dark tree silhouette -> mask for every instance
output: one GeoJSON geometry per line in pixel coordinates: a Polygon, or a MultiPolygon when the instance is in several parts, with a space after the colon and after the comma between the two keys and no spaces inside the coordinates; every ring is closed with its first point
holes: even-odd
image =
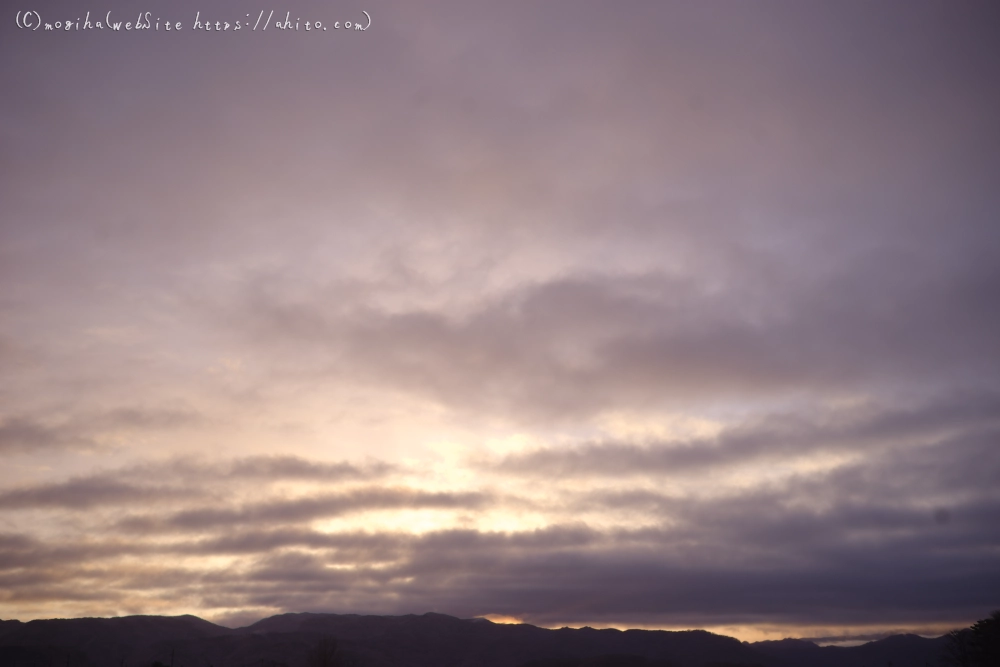
{"type": "Polygon", "coordinates": [[[974,663],[978,667],[997,667],[1000,663],[1000,609],[991,613],[990,617],[976,622],[971,628],[972,641],[971,640],[974,663]]]}
{"type": "Polygon", "coordinates": [[[948,640],[945,651],[944,663],[950,667],[1000,667],[1000,611],[994,611],[989,618],[978,621],[971,627],[950,632],[947,636],[948,640]]]}
{"type": "Polygon", "coordinates": [[[955,630],[949,633],[944,655],[944,664],[950,667],[972,667],[973,663],[972,642],[972,637],[971,630],[967,628],[960,630],[955,630]]]}

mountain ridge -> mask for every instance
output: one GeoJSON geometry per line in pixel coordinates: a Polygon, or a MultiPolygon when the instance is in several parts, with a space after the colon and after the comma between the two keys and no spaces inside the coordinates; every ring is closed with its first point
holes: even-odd
{"type": "Polygon", "coordinates": [[[343,664],[353,667],[579,667],[586,665],[652,667],[857,667],[891,661],[895,667],[923,667],[924,663],[937,664],[944,649],[945,637],[929,639],[913,635],[896,635],[854,647],[822,647],[807,640],[789,639],[749,643],[703,630],[668,631],[662,630],[571,628],[549,629],[526,624],[499,624],[482,618],[464,619],[433,612],[395,616],[291,612],[268,617],[239,628],[229,628],[192,615],[101,617],[72,619],[0,620],[0,667],[39,667],[65,664],[69,667],[149,667],[158,661],[167,667],[307,667],[309,652],[325,637],[336,638],[343,664]]]}

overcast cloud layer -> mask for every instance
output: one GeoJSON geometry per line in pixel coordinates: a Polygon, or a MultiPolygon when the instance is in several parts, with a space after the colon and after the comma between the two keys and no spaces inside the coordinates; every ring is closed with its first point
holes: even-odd
{"type": "Polygon", "coordinates": [[[187,612],[234,625],[284,611],[481,614],[551,626],[707,627],[739,636],[869,636],[888,631],[944,632],[1000,607],[1000,46],[1000,12],[989,2],[312,2],[274,6],[276,15],[326,23],[327,31],[193,31],[194,18],[254,22],[261,7],[236,2],[33,1],[0,16],[0,527],[0,616],[17,618],[187,612]],[[182,23],[182,31],[29,31],[15,26],[16,10],[36,9],[47,22],[141,13],[182,23]],[[368,31],[333,29],[334,21],[366,22],[368,31]]]}

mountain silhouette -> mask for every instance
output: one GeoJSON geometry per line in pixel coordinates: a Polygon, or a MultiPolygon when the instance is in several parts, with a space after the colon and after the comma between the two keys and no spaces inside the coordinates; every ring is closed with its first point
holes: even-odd
{"type": "Polygon", "coordinates": [[[437,613],[400,616],[376,616],[311,613],[290,613],[269,617],[246,627],[230,629],[190,615],[173,617],[147,616],[19,621],[0,621],[0,667],[152,667],[156,662],[166,667],[308,667],[316,646],[332,637],[336,642],[336,664],[346,667],[877,667],[921,667],[940,664],[945,638],[929,639],[912,635],[899,635],[855,647],[821,647],[809,641],[789,640],[749,643],[703,631],[598,630],[591,628],[550,630],[525,624],[496,624],[484,619],[461,619],[437,613]]]}

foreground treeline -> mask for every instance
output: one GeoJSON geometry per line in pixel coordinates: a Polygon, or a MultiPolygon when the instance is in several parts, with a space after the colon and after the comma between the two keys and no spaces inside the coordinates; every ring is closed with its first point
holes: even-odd
{"type": "Polygon", "coordinates": [[[951,667],[1000,667],[1000,610],[993,612],[990,616],[975,623],[971,627],[949,633],[946,651],[946,663],[951,667]]]}

